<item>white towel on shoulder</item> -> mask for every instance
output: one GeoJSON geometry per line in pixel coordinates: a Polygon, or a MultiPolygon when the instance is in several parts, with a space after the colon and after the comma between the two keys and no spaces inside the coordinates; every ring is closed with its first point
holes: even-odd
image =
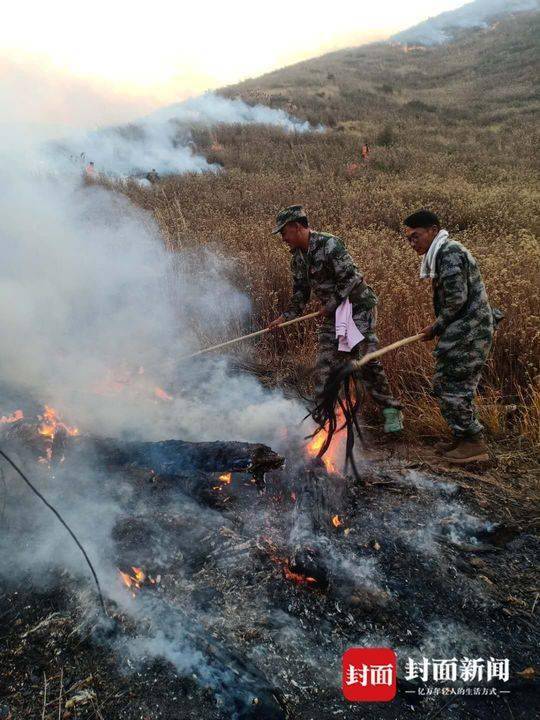
{"type": "Polygon", "coordinates": [[[420,270],[420,279],[436,278],[436,258],[440,249],[446,242],[450,234],[445,229],[441,229],[437,235],[433,240],[427,252],[423,255],[420,270]]]}
{"type": "Polygon", "coordinates": [[[347,297],[337,308],[335,312],[336,338],[339,340],[338,351],[349,352],[360,342],[364,339],[364,335],[358,329],[353,319],[352,304],[347,297]]]}

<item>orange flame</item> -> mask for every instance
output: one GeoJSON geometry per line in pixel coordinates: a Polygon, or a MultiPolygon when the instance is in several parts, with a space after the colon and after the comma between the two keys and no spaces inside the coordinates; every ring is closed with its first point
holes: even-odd
{"type": "MultiPolygon", "coordinates": [[[[133,566],[131,568],[133,575],[120,570],[118,571],[123,583],[131,592],[134,598],[136,595],[134,590],[140,590],[147,577],[144,571],[140,568],[133,566]]],[[[156,582],[151,580],[154,584],[156,582]]]]}
{"type": "Polygon", "coordinates": [[[281,557],[273,541],[268,538],[263,538],[268,547],[268,557],[281,568],[282,571],[285,578],[299,584],[311,586],[318,583],[317,579],[310,576],[305,576],[291,570],[289,564],[289,559],[281,557]]]}
{"type": "Polygon", "coordinates": [[[124,584],[129,588],[136,582],[129,574],[119,570],[119,574],[124,584]]]}
{"type": "Polygon", "coordinates": [[[24,415],[22,410],[16,410],[15,412],[10,415],[0,417],[0,423],[12,423],[17,421],[23,419],[24,415]]]}
{"type": "Polygon", "coordinates": [[[310,584],[317,583],[316,579],[312,577],[302,575],[294,572],[290,569],[286,563],[283,566],[283,572],[285,577],[289,580],[291,580],[299,584],[310,584]]]}
{"type": "MultiPolygon", "coordinates": [[[[336,432],[333,436],[329,447],[322,458],[321,458],[328,472],[339,474],[338,465],[342,456],[342,449],[346,436],[345,432],[336,432]]],[[[311,457],[316,457],[323,446],[328,434],[327,429],[323,428],[311,439],[306,448],[307,454],[311,457]]],[[[342,409],[338,409],[337,422],[337,429],[342,427],[344,421],[342,409]]]]}
{"type": "Polygon", "coordinates": [[[52,440],[53,440],[58,430],[61,429],[71,436],[78,435],[79,431],[78,428],[70,427],[61,421],[56,410],[46,405],[43,415],[39,416],[42,422],[38,429],[38,433],[52,440]]]}
{"type": "MultiPolygon", "coordinates": [[[[321,458],[328,472],[335,473],[339,472],[336,466],[337,456],[341,443],[341,437],[335,435],[332,440],[330,446],[322,458],[321,458]]],[[[316,457],[323,445],[326,439],[327,431],[323,429],[319,432],[311,439],[306,448],[307,452],[310,457],[316,457]]]]}
{"type": "Polygon", "coordinates": [[[153,384],[147,375],[143,366],[135,368],[123,364],[114,370],[108,370],[104,378],[100,381],[95,383],[92,389],[94,393],[104,396],[111,396],[125,393],[129,393],[137,397],[153,397],[163,401],[171,402],[175,399],[162,388],[153,384]]]}
{"type": "Polygon", "coordinates": [[[211,488],[215,491],[221,491],[224,486],[232,483],[232,474],[233,473],[229,472],[228,473],[224,473],[219,476],[218,480],[223,484],[214,486],[211,488]]]}
{"type": "Polygon", "coordinates": [[[154,395],[158,398],[165,401],[173,401],[173,397],[167,393],[161,388],[156,386],[154,390],[154,395]]]}
{"type": "Polygon", "coordinates": [[[307,449],[308,453],[312,456],[316,456],[319,451],[323,445],[326,435],[326,431],[322,430],[316,435],[312,439],[308,444],[307,449]]]}
{"type": "Polygon", "coordinates": [[[136,579],[139,583],[143,582],[146,578],[146,576],[144,572],[141,568],[133,567],[132,568],[133,572],[136,579]]]}
{"type": "Polygon", "coordinates": [[[343,523],[339,516],[340,515],[334,515],[332,518],[332,524],[337,528],[343,525],[343,523]]]}

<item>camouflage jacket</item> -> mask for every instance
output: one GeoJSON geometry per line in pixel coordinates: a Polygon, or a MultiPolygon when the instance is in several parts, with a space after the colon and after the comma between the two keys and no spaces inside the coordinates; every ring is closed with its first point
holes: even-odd
{"type": "Polygon", "coordinates": [[[436,276],[433,280],[433,300],[436,317],[434,331],[440,338],[436,353],[441,353],[455,345],[467,345],[474,342],[491,338],[493,334],[494,319],[480,271],[474,258],[468,250],[458,242],[449,239],[440,249],[436,258],[436,276]]]}
{"type": "Polygon", "coordinates": [[[356,310],[369,310],[377,304],[377,298],[373,290],[364,283],[363,277],[340,239],[332,234],[311,231],[307,252],[298,248],[292,251],[291,268],[293,279],[293,289],[292,298],[288,308],[283,314],[288,320],[301,315],[313,292],[314,296],[320,301],[327,313],[333,312],[342,301],[348,297],[356,310]]]}

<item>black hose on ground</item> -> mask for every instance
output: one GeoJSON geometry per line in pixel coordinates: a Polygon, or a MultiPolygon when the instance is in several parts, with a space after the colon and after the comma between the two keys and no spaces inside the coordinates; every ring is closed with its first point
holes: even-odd
{"type": "Polygon", "coordinates": [[[22,478],[30,488],[54,514],[70,535],[82,553],[90,569],[96,586],[99,599],[104,614],[108,617],[105,605],[99,581],[94,568],[84,548],[74,533],[59,513],[36,488],[22,471],[16,464],[4,451],[0,449],[0,454],[22,478]]]}

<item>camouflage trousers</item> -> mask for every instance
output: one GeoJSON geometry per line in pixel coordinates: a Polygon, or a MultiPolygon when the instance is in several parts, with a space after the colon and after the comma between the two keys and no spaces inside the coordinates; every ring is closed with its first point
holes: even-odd
{"type": "MultiPolygon", "coordinates": [[[[351,360],[357,360],[378,348],[378,339],[375,333],[377,314],[376,307],[371,310],[353,312],[353,318],[358,328],[365,338],[350,352],[339,351],[335,331],[335,322],[333,317],[326,319],[318,328],[318,348],[315,372],[315,385],[314,398],[316,406],[322,401],[326,384],[331,377],[341,372],[351,360]]],[[[359,378],[376,403],[383,408],[391,407],[401,409],[401,404],[394,398],[382,365],[379,359],[366,364],[362,369],[359,378]]]]}
{"type": "Polygon", "coordinates": [[[437,360],[433,382],[433,393],[438,400],[442,415],[456,438],[469,437],[482,431],[483,427],[478,419],[474,399],[483,369],[488,357],[492,342],[492,337],[473,342],[468,345],[456,345],[447,349],[443,353],[439,353],[435,349],[435,356],[437,360]]]}

